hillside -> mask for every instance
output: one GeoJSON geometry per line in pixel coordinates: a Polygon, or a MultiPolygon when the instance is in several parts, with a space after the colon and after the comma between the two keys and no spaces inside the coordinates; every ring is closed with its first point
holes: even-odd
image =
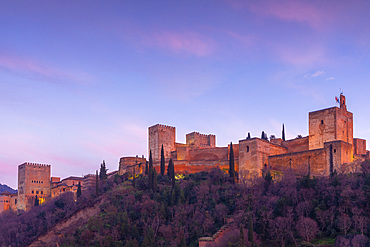
{"type": "Polygon", "coordinates": [[[6,191],[10,192],[11,193],[17,193],[17,190],[12,189],[12,188],[4,184],[5,185],[1,184],[0,185],[0,193],[6,191]]]}
{"type": "Polygon", "coordinates": [[[368,243],[369,231],[370,179],[370,163],[364,163],[361,174],[333,174],[329,177],[311,178],[297,178],[288,169],[280,181],[273,181],[267,171],[264,178],[258,179],[249,184],[232,184],[227,174],[219,169],[188,175],[178,180],[173,184],[168,176],[139,176],[134,180],[127,179],[128,174],[121,176],[116,176],[109,180],[102,180],[99,189],[100,196],[95,197],[95,190],[85,194],[75,203],[72,194],[67,193],[18,217],[11,213],[0,215],[0,246],[24,246],[33,243],[33,246],[51,245],[72,246],[198,246],[198,238],[212,236],[227,222],[233,222],[229,232],[223,236],[219,246],[239,246],[241,240],[245,246],[291,246],[315,244],[319,246],[333,246],[336,240],[336,246],[342,246],[347,241],[357,241],[357,246],[368,243]]]}

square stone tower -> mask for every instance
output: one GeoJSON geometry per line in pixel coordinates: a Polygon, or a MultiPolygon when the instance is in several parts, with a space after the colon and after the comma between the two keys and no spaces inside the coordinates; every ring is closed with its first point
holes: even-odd
{"type": "Polygon", "coordinates": [[[309,150],[324,148],[324,142],[338,141],[338,140],[346,142],[353,145],[353,114],[347,110],[346,105],[346,100],[344,95],[340,95],[340,108],[334,107],[313,112],[309,113],[309,150]]]}
{"type": "MultiPolygon", "coordinates": [[[[149,144],[149,148],[148,153],[151,149],[152,154],[153,162],[156,161],[160,160],[161,154],[161,148],[163,144],[164,149],[164,153],[165,159],[169,159],[171,156],[171,152],[176,150],[175,142],[176,138],[176,131],[175,127],[157,124],[153,126],[149,127],[148,132],[149,144]]],[[[149,158],[149,152],[148,154],[148,160],[149,158]]]]}
{"type": "Polygon", "coordinates": [[[31,208],[34,204],[36,195],[40,200],[41,204],[46,198],[50,197],[51,192],[50,175],[50,165],[31,163],[26,162],[18,166],[18,197],[17,210],[27,210],[31,208]]]}

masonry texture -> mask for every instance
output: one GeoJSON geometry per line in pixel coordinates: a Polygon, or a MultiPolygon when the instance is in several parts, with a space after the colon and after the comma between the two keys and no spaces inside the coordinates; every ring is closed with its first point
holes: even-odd
{"type": "MultiPolygon", "coordinates": [[[[236,169],[240,180],[251,179],[262,176],[265,170],[271,170],[273,174],[277,174],[290,167],[299,175],[321,176],[330,174],[332,172],[341,170],[349,164],[355,164],[370,157],[366,147],[366,140],[353,137],[353,114],[347,110],[345,95],[340,95],[340,107],[333,107],[321,110],[310,112],[308,120],[309,136],[284,141],[280,138],[265,140],[259,138],[243,139],[233,146],[236,169]]],[[[175,139],[176,133],[175,127],[157,124],[149,128],[149,149],[152,153],[154,166],[159,169],[161,147],[163,145],[165,152],[166,166],[170,158],[174,159],[175,173],[192,173],[210,169],[217,166],[224,170],[228,170],[229,154],[230,145],[226,147],[216,147],[216,136],[211,134],[201,134],[197,132],[193,132],[186,135],[186,143],[177,143],[175,139]]]]}

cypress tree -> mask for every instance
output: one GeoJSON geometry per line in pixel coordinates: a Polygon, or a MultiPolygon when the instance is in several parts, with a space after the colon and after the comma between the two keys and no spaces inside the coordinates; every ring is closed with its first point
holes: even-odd
{"type": "Polygon", "coordinates": [[[96,170],[96,193],[97,197],[99,194],[99,181],[98,170],[96,170]]]}
{"type": "Polygon", "coordinates": [[[251,247],[254,247],[255,246],[254,242],[253,229],[253,224],[252,213],[250,210],[249,215],[249,226],[248,235],[248,239],[251,244],[251,247]]]}
{"type": "Polygon", "coordinates": [[[265,139],[265,132],[263,130],[261,134],[261,139],[265,139]]]}
{"type": "Polygon", "coordinates": [[[157,190],[157,174],[156,169],[153,168],[153,191],[156,192],[157,190]]]}
{"type": "Polygon", "coordinates": [[[244,225],[240,224],[240,236],[239,247],[245,247],[244,233],[243,226],[244,225]]]}
{"type": "Polygon", "coordinates": [[[229,163],[229,173],[232,183],[235,183],[235,173],[234,156],[232,142],[231,142],[230,146],[229,163]]]}
{"type": "Polygon", "coordinates": [[[37,194],[35,198],[34,206],[39,206],[39,197],[38,199],[37,194]]]}
{"type": "Polygon", "coordinates": [[[173,162],[171,158],[169,161],[169,163],[167,169],[167,177],[168,175],[171,179],[172,178],[172,174],[171,176],[173,162]]]}
{"type": "Polygon", "coordinates": [[[153,187],[153,169],[152,154],[151,150],[150,149],[149,162],[149,189],[151,189],[152,191],[153,187]]]}
{"type": "Polygon", "coordinates": [[[164,154],[163,143],[162,145],[161,152],[161,156],[160,171],[161,175],[164,176],[165,172],[165,159],[164,154]]]}
{"type": "Polygon", "coordinates": [[[107,179],[107,173],[108,169],[106,169],[105,161],[103,159],[103,163],[101,164],[99,178],[103,180],[103,179],[107,179]]]}
{"type": "Polygon", "coordinates": [[[171,171],[170,173],[172,185],[172,189],[176,188],[175,187],[175,174],[174,165],[172,159],[170,159],[171,167],[170,171],[171,171]]]}
{"type": "Polygon", "coordinates": [[[149,173],[148,161],[146,161],[145,168],[145,175],[148,175],[149,173]]]}
{"type": "Polygon", "coordinates": [[[285,141],[285,127],[283,123],[282,132],[282,140],[285,141]]]}
{"type": "Polygon", "coordinates": [[[247,139],[251,139],[250,131],[249,133],[248,131],[247,139]]]}
{"type": "Polygon", "coordinates": [[[77,194],[77,198],[81,197],[82,192],[81,189],[81,184],[79,181],[78,185],[77,194]]]}

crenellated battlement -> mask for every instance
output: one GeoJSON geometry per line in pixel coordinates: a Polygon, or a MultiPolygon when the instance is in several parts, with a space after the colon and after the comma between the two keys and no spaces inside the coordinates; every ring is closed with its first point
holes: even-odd
{"type": "Polygon", "coordinates": [[[36,163],[26,162],[21,165],[32,166],[38,166],[45,167],[49,167],[52,165],[46,164],[42,164],[36,163]]]}
{"type": "Polygon", "coordinates": [[[192,134],[197,135],[200,137],[207,138],[211,136],[215,136],[214,137],[216,136],[213,134],[203,134],[199,132],[192,132],[188,134],[186,135],[188,135],[192,134]]]}
{"type": "Polygon", "coordinates": [[[175,129],[175,127],[167,125],[158,124],[152,127],[158,126],[158,128],[166,129],[173,130],[175,129]]]}

